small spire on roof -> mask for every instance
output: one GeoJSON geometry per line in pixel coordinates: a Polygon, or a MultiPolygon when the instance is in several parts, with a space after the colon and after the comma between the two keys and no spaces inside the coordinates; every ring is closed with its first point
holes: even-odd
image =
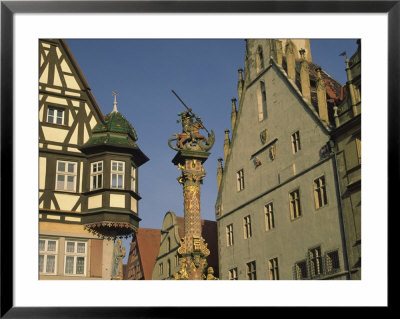
{"type": "Polygon", "coordinates": [[[112,93],[114,97],[113,110],[112,112],[118,112],[117,107],[117,103],[116,96],[119,94],[115,91],[112,91],[112,93]]]}

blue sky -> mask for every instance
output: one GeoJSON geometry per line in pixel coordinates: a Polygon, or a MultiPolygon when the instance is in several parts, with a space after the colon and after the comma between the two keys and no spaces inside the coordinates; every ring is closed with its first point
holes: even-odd
{"type": "MultiPolygon", "coordinates": [[[[176,179],[180,173],[171,161],[177,152],[169,148],[167,141],[175,133],[181,132],[181,125],[176,122],[178,113],[183,111],[184,107],[172,93],[172,88],[181,98],[202,120],[208,130],[214,130],[216,139],[209,158],[204,165],[207,174],[201,187],[201,213],[203,219],[215,220],[214,209],[217,193],[216,171],[219,157],[223,157],[224,129],[230,129],[231,98],[237,98],[238,68],[244,68],[245,41],[241,39],[219,40],[182,40],[178,39],[142,40],[112,40],[66,39],[70,48],[84,74],[103,113],[107,114],[112,111],[113,103],[112,91],[118,91],[118,111],[128,119],[135,129],[138,136],[138,146],[151,159],[139,169],[139,193],[142,198],[139,203],[140,228],[161,228],[165,213],[170,210],[175,212],[178,216],[183,216],[183,200],[182,187],[176,179]]],[[[343,85],[346,81],[344,57],[338,55],[345,50],[350,57],[357,48],[356,39],[319,40],[314,38],[311,42],[312,60],[343,85]]]]}

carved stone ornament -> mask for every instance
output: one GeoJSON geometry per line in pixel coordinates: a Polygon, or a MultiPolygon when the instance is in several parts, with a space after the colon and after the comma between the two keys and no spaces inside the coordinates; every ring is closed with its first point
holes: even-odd
{"type": "Polygon", "coordinates": [[[173,138],[168,140],[168,145],[173,149],[178,151],[181,150],[186,150],[207,151],[211,149],[215,141],[215,135],[213,131],[209,132],[207,138],[199,133],[199,129],[205,129],[205,128],[200,118],[195,116],[191,111],[191,109],[178,114],[182,117],[178,121],[182,123],[182,133],[175,133],[173,138]],[[176,141],[176,146],[171,145],[172,141],[176,141]]]}
{"type": "Polygon", "coordinates": [[[264,129],[260,134],[260,139],[262,144],[265,144],[268,138],[268,129],[264,129]]]}

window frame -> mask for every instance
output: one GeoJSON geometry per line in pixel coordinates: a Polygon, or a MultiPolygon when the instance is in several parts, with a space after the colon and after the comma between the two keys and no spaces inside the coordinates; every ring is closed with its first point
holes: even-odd
{"type": "Polygon", "coordinates": [[[58,262],[58,261],[59,239],[47,238],[41,238],[40,236],[39,241],[39,260],[38,271],[40,275],[57,275],[58,271],[57,272],[58,262]],[[54,256],[54,272],[47,272],[47,257],[50,256],[54,256]],[[54,251],[48,251],[48,241],[54,241],[56,242],[56,246],[54,251]],[[40,271],[40,256],[44,256],[43,259],[43,271],[40,271]],[[40,250],[40,242],[41,240],[45,241],[45,243],[44,250],[40,250]]]}
{"type": "Polygon", "coordinates": [[[259,91],[258,110],[258,121],[260,122],[267,118],[267,99],[265,82],[261,80],[259,86],[259,91]]]}
{"type": "Polygon", "coordinates": [[[100,161],[92,162],[90,166],[90,189],[91,191],[94,190],[102,189],[104,185],[104,161],[102,160],[100,161]],[[96,183],[98,183],[98,177],[101,176],[101,186],[99,187],[94,188],[93,185],[93,177],[97,178],[96,179],[96,183]],[[97,167],[97,171],[95,172],[93,172],[93,168],[96,163],[97,167]],[[98,166],[101,162],[101,170],[99,173],[98,166]]]}
{"type": "Polygon", "coordinates": [[[137,169],[136,167],[132,165],[131,168],[131,174],[130,178],[131,182],[131,191],[137,193],[137,186],[138,188],[137,181],[137,169]]]}
{"type": "Polygon", "coordinates": [[[125,161],[113,160],[111,160],[110,171],[110,188],[115,189],[125,189],[125,161]],[[122,175],[122,186],[120,187],[118,187],[118,177],[120,175],[122,175]],[[113,177],[114,173],[116,176],[116,184],[117,186],[113,186],[113,177]],[[119,171],[118,168],[118,164],[121,163],[122,163],[122,171],[119,171]],[[113,170],[113,163],[117,163],[117,169],[115,170],[113,170]]]}
{"type": "Polygon", "coordinates": [[[302,260],[301,260],[295,263],[295,268],[296,280],[303,280],[308,279],[307,261],[306,259],[302,260]],[[304,266],[304,268],[302,267],[300,267],[300,265],[304,266]],[[298,275],[300,274],[301,276],[298,275]]]}
{"type": "MultiPolygon", "coordinates": [[[[325,255],[326,273],[327,274],[332,274],[337,272],[340,271],[341,267],[340,266],[340,262],[339,249],[334,249],[336,250],[331,250],[326,252],[325,255]],[[337,265],[338,267],[336,268],[331,265],[329,265],[329,262],[333,259],[329,256],[334,253],[337,255],[337,265]],[[329,268],[332,267],[331,269],[329,268]]],[[[333,264],[332,261],[331,263],[333,264]]]]}
{"type": "Polygon", "coordinates": [[[78,162],[75,162],[63,160],[57,160],[56,163],[56,169],[55,186],[55,190],[58,191],[72,192],[76,192],[77,186],[78,166],[78,162]],[[73,186],[74,184],[73,190],[68,190],[66,186],[68,185],[68,177],[71,177],[70,176],[74,177],[74,179],[73,186]],[[58,188],[58,176],[64,176],[63,187],[64,185],[63,189],[58,188]],[[65,163],[65,165],[66,171],[59,171],[59,163],[65,163]],[[68,172],[68,165],[73,163],[74,167],[74,172],[68,172]]]}
{"type": "Polygon", "coordinates": [[[315,278],[320,276],[324,274],[323,263],[323,258],[322,253],[321,246],[318,246],[308,249],[308,255],[310,266],[310,272],[309,276],[312,278],[315,278]],[[316,255],[314,254],[315,251],[319,253],[316,255]],[[318,272],[315,271],[318,270],[318,272]]]}

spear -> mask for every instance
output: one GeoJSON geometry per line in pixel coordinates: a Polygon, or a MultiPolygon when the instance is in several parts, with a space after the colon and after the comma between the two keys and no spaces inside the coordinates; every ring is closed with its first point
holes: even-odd
{"type": "MultiPolygon", "coordinates": [[[[189,112],[193,114],[194,117],[195,115],[191,110],[183,101],[174,90],[171,89],[172,92],[178,99],[186,108],[189,112]]],[[[204,129],[206,130],[209,135],[210,133],[205,127],[202,123],[200,124],[202,124],[204,129]]]]}

